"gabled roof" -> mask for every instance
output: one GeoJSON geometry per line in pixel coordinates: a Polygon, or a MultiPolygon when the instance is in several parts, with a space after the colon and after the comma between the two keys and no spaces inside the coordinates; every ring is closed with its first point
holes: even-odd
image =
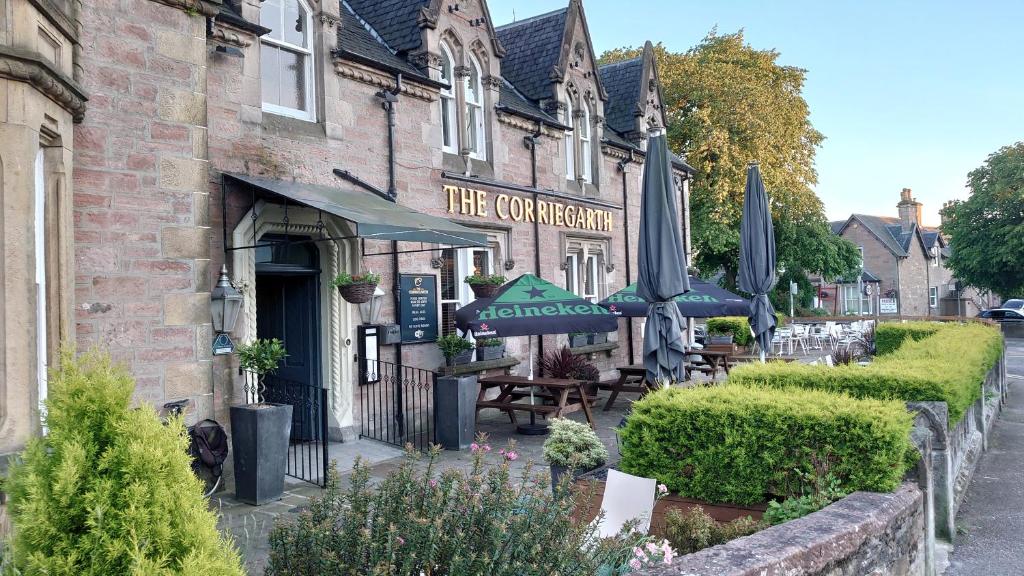
{"type": "Polygon", "coordinates": [[[540,121],[551,127],[567,129],[560,120],[552,116],[520,93],[513,85],[503,78],[499,89],[499,108],[535,120],[540,121]]]}
{"type": "Polygon", "coordinates": [[[599,72],[603,84],[608,93],[609,99],[604,108],[606,126],[611,128],[620,133],[627,133],[635,130],[635,120],[637,115],[644,112],[639,106],[638,102],[641,92],[643,65],[643,55],[635,58],[601,66],[599,72]]]}
{"type": "Polygon", "coordinates": [[[856,220],[862,225],[886,247],[890,252],[899,257],[907,257],[911,249],[911,245],[915,238],[919,241],[923,249],[927,252],[930,246],[925,238],[925,230],[914,223],[909,231],[904,231],[898,218],[867,215],[863,214],[853,214],[845,221],[829,223],[834,233],[841,234],[852,221],[856,220]]]}
{"type": "Polygon", "coordinates": [[[496,28],[497,37],[508,52],[501,62],[501,75],[529,99],[538,100],[552,97],[551,87],[560,57],[568,11],[568,7],[504,25],[496,28]]]}
{"type": "Polygon", "coordinates": [[[411,78],[422,80],[429,80],[419,70],[404,58],[397,56],[375,28],[350,9],[345,2],[341,2],[340,10],[341,22],[337,29],[337,48],[336,53],[343,58],[349,58],[371,65],[382,65],[411,78]]]}
{"type": "Polygon", "coordinates": [[[348,4],[356,14],[377,32],[383,40],[393,51],[401,53],[408,52],[420,47],[422,35],[419,22],[422,9],[430,4],[432,0],[347,0],[348,4]]]}

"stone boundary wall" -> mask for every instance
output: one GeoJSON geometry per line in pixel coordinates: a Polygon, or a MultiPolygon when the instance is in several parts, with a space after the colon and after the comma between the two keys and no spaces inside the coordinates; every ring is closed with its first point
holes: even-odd
{"type": "Polygon", "coordinates": [[[670,565],[654,567],[641,573],[646,576],[830,576],[871,574],[929,576],[936,574],[936,539],[952,542],[955,531],[955,516],[988,438],[1008,393],[1005,358],[1003,354],[981,383],[981,398],[969,408],[959,423],[950,430],[946,402],[908,403],[908,408],[917,413],[911,438],[922,456],[917,467],[908,473],[907,481],[892,494],[857,492],[813,514],[725,544],[680,557],[670,565]]]}
{"type": "Polygon", "coordinates": [[[815,513],[731,542],[681,557],[670,565],[655,567],[639,573],[646,576],[740,576],[880,574],[925,575],[924,511],[922,491],[913,483],[909,481],[891,494],[857,492],[815,513]]]}

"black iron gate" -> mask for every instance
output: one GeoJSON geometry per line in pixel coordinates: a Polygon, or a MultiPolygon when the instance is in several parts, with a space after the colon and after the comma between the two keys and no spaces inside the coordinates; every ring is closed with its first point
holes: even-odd
{"type": "Polygon", "coordinates": [[[409,444],[422,451],[427,450],[434,441],[433,404],[433,388],[437,374],[432,371],[379,360],[359,362],[361,370],[359,375],[360,437],[371,439],[402,447],[409,444]]]}
{"type": "Polygon", "coordinates": [[[328,409],[327,388],[284,379],[269,373],[265,378],[264,401],[293,405],[291,432],[286,472],[289,476],[321,486],[326,486],[326,471],[329,465],[328,440],[328,409]]]}

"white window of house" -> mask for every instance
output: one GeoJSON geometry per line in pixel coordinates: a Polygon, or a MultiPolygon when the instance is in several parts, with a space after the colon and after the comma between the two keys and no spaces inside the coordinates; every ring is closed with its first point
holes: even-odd
{"type": "Polygon", "coordinates": [[[593,161],[591,151],[591,117],[589,105],[585,100],[582,107],[583,115],[579,129],[580,139],[580,172],[585,182],[592,182],[592,165],[593,161]]]}
{"type": "Polygon", "coordinates": [[[577,252],[570,252],[566,257],[566,262],[565,275],[566,279],[565,284],[565,289],[575,294],[579,294],[579,260],[577,252]]]}
{"type": "Polygon", "coordinates": [[[495,255],[501,248],[495,243],[487,248],[457,249],[443,249],[440,284],[441,308],[441,334],[445,335],[458,333],[455,324],[455,313],[457,309],[473,301],[475,297],[470,287],[464,280],[466,276],[494,274],[498,273],[496,266],[497,259],[495,255]]]}
{"type": "Polygon", "coordinates": [[[469,60],[470,73],[467,81],[465,99],[466,105],[467,147],[471,157],[479,159],[485,158],[485,134],[482,81],[481,76],[481,68],[474,57],[470,55],[469,60]]]}
{"type": "Polygon", "coordinates": [[[272,30],[261,38],[261,51],[260,60],[263,109],[273,113],[308,120],[314,120],[313,33],[311,11],[303,0],[264,0],[261,7],[260,24],[272,30]]]}
{"type": "Polygon", "coordinates": [[[37,386],[40,415],[45,414],[45,403],[48,393],[47,309],[46,262],[46,187],[44,165],[44,149],[40,146],[35,161],[34,212],[34,242],[35,264],[36,308],[36,344],[37,386]]]}
{"type": "Polygon", "coordinates": [[[571,128],[565,132],[565,144],[566,164],[565,164],[567,180],[576,180],[575,157],[575,143],[573,125],[574,127],[574,112],[571,99],[567,98],[565,114],[563,121],[565,125],[571,128]]]}
{"type": "Polygon", "coordinates": [[[442,147],[444,151],[454,154],[458,153],[456,130],[457,123],[454,75],[454,60],[448,47],[442,42],[441,47],[440,81],[448,84],[448,88],[441,88],[440,97],[442,132],[442,147]]]}
{"type": "Polygon", "coordinates": [[[929,308],[936,308],[938,303],[938,286],[930,286],[929,289],[929,308]]]}
{"type": "Polygon", "coordinates": [[[568,238],[566,244],[566,289],[594,303],[606,296],[605,260],[607,252],[607,242],[599,239],[584,239],[568,238]]]}
{"type": "Polygon", "coordinates": [[[868,315],[873,314],[872,305],[873,300],[871,297],[864,295],[862,291],[858,290],[858,284],[841,284],[842,296],[842,304],[843,308],[842,313],[845,315],[856,315],[860,312],[868,315]]]}

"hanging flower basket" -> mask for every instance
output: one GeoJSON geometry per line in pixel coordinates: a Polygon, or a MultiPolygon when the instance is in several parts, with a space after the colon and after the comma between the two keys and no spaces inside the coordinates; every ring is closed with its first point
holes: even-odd
{"type": "Polygon", "coordinates": [[[348,302],[355,304],[362,304],[370,301],[380,280],[380,274],[367,273],[362,275],[357,275],[341,274],[333,280],[333,284],[337,287],[342,298],[348,302]]]}
{"type": "Polygon", "coordinates": [[[498,290],[506,281],[504,277],[499,275],[474,275],[465,277],[465,280],[469,285],[477,298],[490,298],[494,296],[498,290]]]}

